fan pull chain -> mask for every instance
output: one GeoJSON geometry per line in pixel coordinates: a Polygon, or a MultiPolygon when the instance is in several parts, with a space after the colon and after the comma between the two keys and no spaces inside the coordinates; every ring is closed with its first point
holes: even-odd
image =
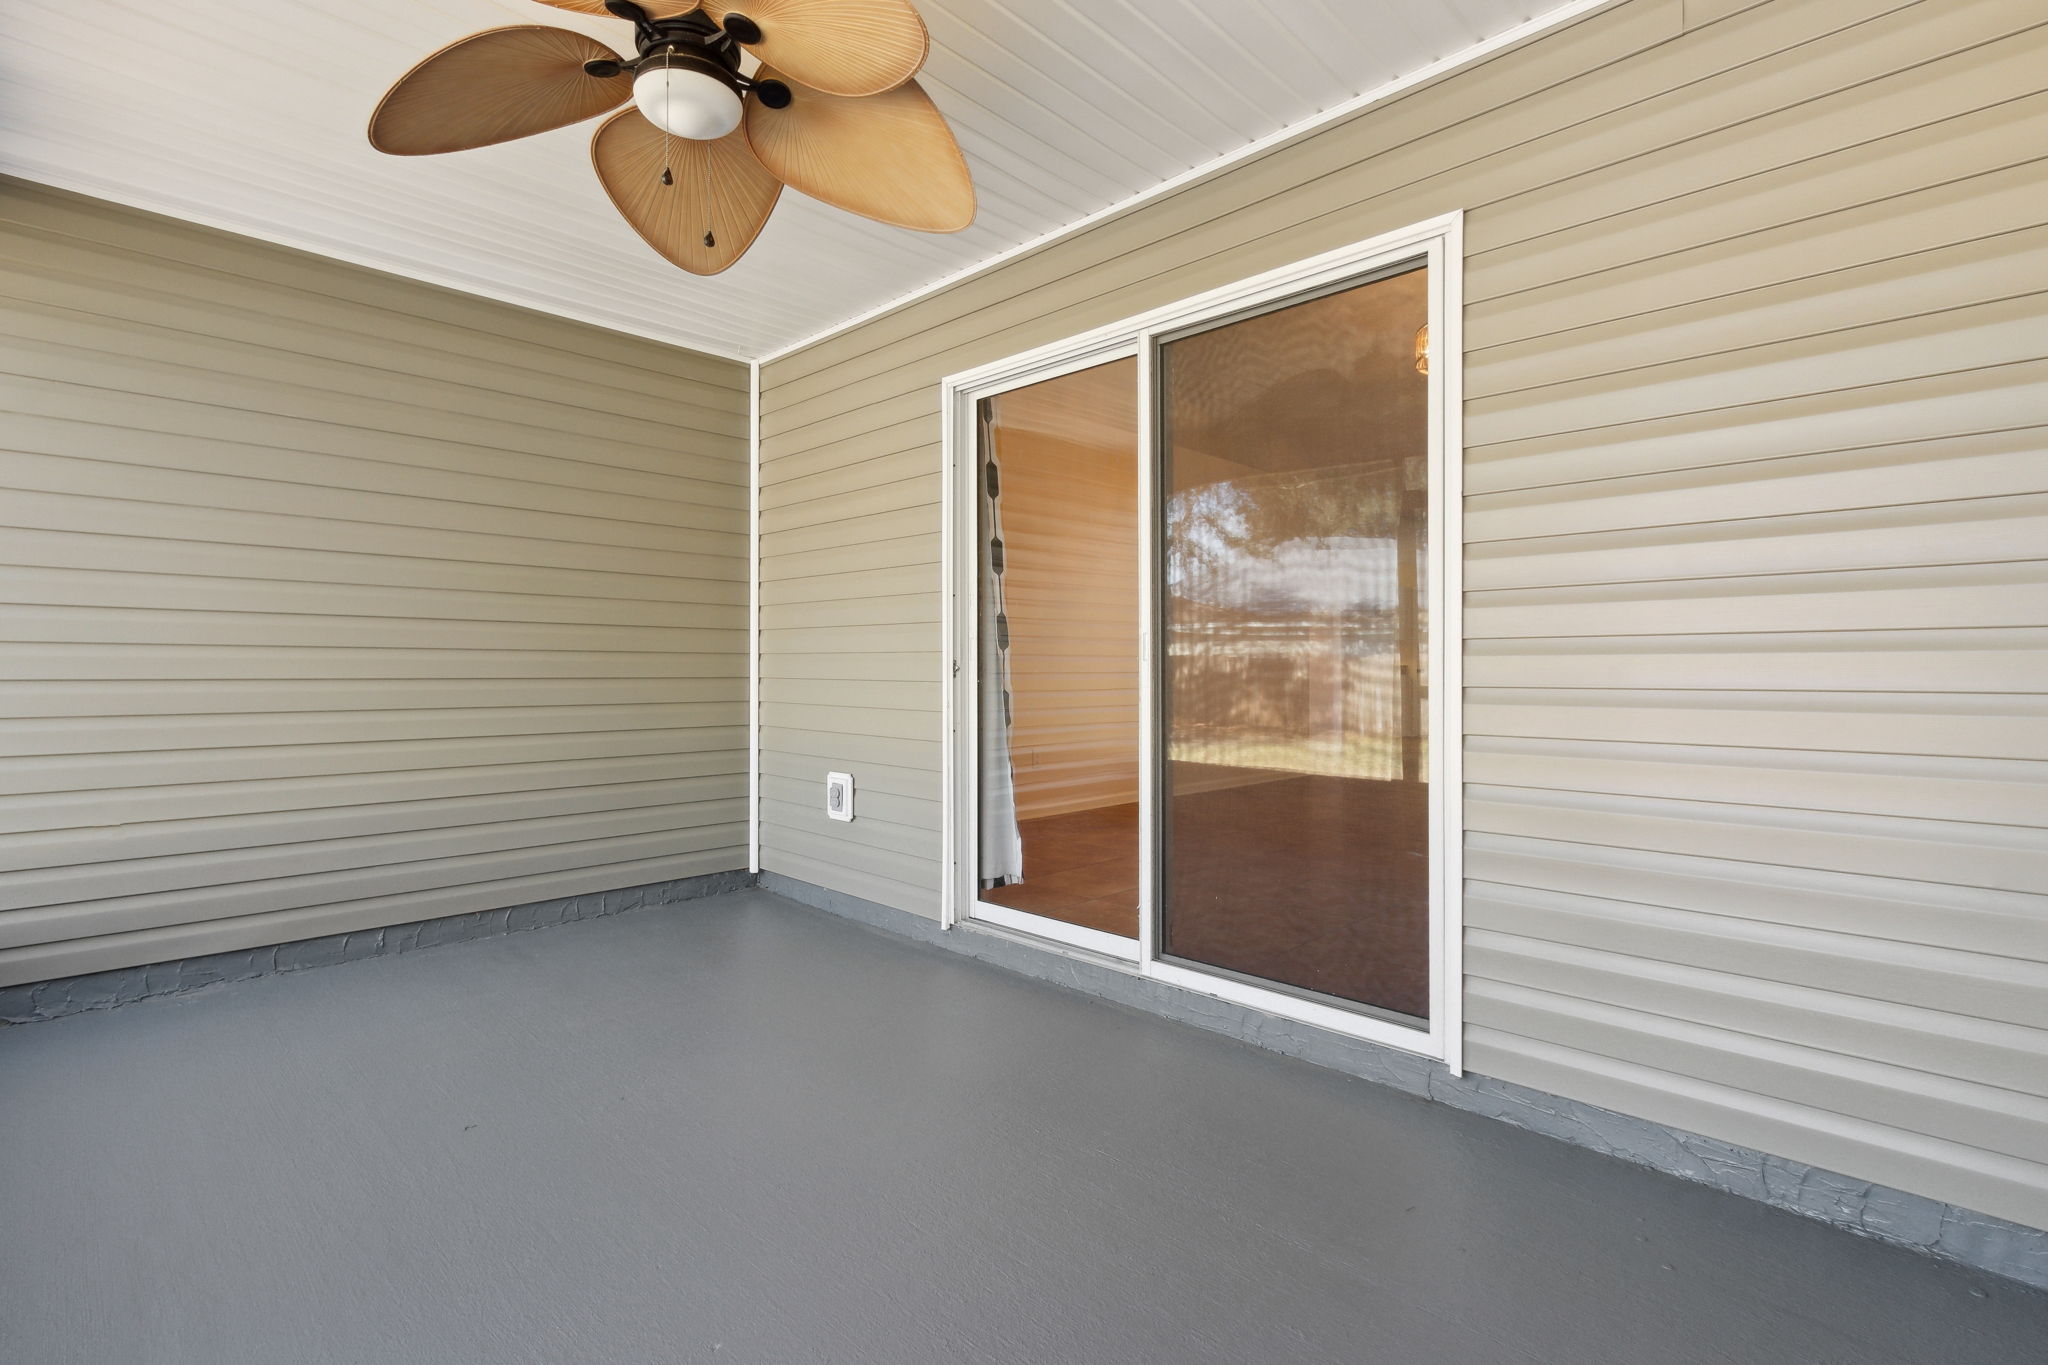
{"type": "MultiPolygon", "coordinates": [[[[717,244],[712,216],[710,151],[708,145],[700,161],[700,180],[705,226],[702,243],[705,248],[715,248],[717,244]]],[[[673,170],[675,134],[664,126],[663,166],[658,181],[663,187],[673,187],[675,183],[673,170]]],[[[672,45],[663,50],[664,71],[672,69],[674,50],[672,45]]]]}
{"type": "Polygon", "coordinates": [[[716,241],[713,229],[712,216],[713,203],[711,189],[711,148],[707,143],[701,160],[702,174],[701,178],[702,190],[702,202],[706,228],[702,241],[705,248],[715,248],[716,241]]]}
{"type": "MultiPolygon", "coordinates": [[[[671,130],[664,126],[664,163],[660,177],[660,183],[665,187],[673,186],[674,180],[672,172],[673,150],[675,136],[671,130]]],[[[674,49],[670,45],[663,53],[665,74],[672,70],[674,49]]],[[[667,97],[668,86],[663,87],[664,101],[667,97]]],[[[664,106],[664,116],[668,117],[668,110],[664,106]]]]}

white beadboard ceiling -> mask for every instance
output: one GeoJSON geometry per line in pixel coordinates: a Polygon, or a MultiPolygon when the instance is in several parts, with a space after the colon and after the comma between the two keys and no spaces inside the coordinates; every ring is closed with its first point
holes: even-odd
{"type": "Polygon", "coordinates": [[[741,359],[758,359],[1031,242],[1477,46],[1592,6],[1584,0],[1171,0],[921,0],[933,47],[921,79],[955,127],[978,184],[981,216],[965,233],[937,237],[880,226],[788,192],[751,252],[721,277],[693,278],[654,256],[610,208],[587,161],[590,125],[445,157],[387,158],[368,147],[363,126],[380,93],[419,57],[470,32],[520,22],[580,28],[630,53],[629,26],[522,0],[358,0],[326,5],[251,6],[240,0],[9,0],[0,7],[0,170],[445,285],[741,359]]]}

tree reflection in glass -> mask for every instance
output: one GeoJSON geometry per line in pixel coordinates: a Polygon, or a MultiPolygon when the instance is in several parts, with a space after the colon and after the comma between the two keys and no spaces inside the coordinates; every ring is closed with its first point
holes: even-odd
{"type": "Polygon", "coordinates": [[[1428,378],[1416,367],[1416,336],[1427,323],[1427,272],[1417,269],[1174,341],[1161,348],[1164,758],[1161,807],[1163,947],[1167,955],[1418,1020],[1427,1015],[1429,983],[1425,571],[1427,544],[1428,378]]]}

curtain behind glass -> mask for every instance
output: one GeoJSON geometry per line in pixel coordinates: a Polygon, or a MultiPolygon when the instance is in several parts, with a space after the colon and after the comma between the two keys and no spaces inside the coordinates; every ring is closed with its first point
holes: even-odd
{"type": "Polygon", "coordinates": [[[1000,506],[1001,476],[997,460],[992,403],[983,402],[978,416],[980,573],[978,610],[980,623],[978,669],[980,812],[979,885],[984,889],[996,888],[1023,877],[1023,845],[1018,821],[1011,742],[1014,714],[1011,690],[1010,633],[1004,594],[1005,549],[1000,506]]]}
{"type": "Polygon", "coordinates": [[[1140,708],[1137,403],[1137,362],[1125,358],[1006,391],[985,401],[978,416],[980,808],[978,883],[982,901],[1106,933],[1133,937],[1137,929],[1139,712],[1140,708]]]}

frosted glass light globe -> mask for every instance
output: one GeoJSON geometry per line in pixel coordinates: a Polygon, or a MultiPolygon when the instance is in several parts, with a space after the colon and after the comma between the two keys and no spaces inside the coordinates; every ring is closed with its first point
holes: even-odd
{"type": "Polygon", "coordinates": [[[706,73],[686,67],[654,66],[642,70],[633,82],[634,102],[642,114],[658,127],[680,138],[709,141],[724,137],[740,125],[743,109],[739,96],[729,85],[706,73]]]}

